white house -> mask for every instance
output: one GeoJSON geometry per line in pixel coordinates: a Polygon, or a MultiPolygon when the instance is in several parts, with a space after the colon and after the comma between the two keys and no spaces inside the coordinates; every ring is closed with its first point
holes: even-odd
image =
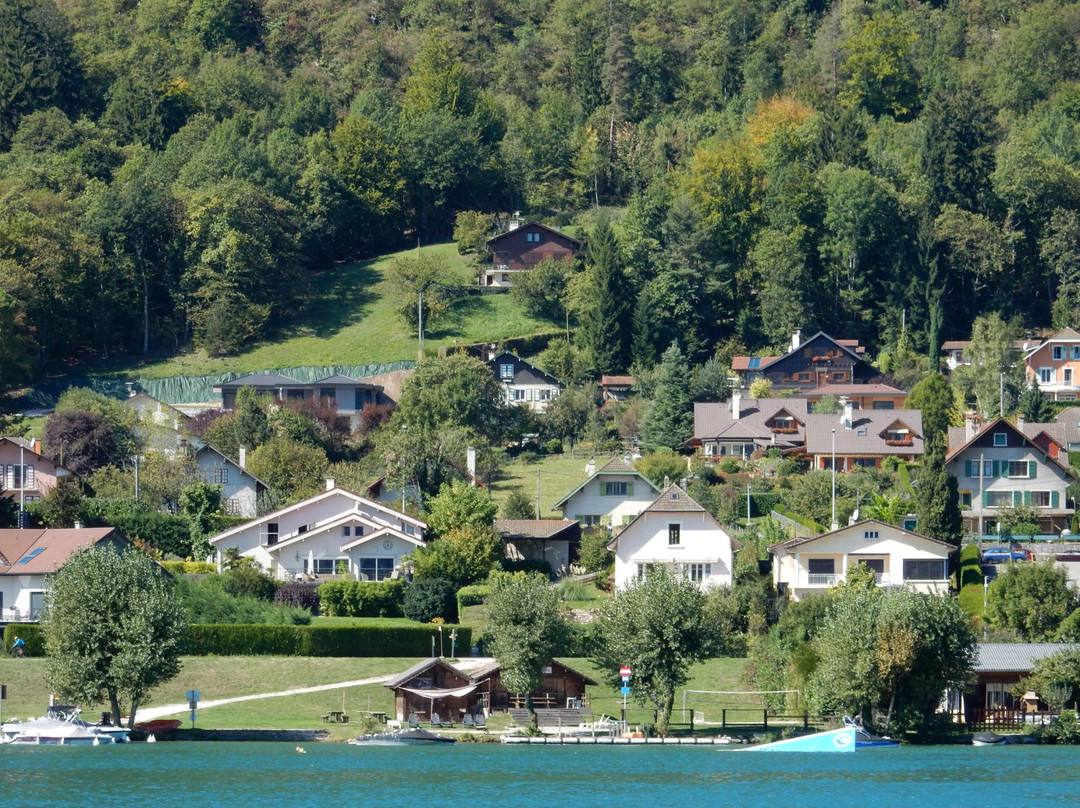
{"type": "MultiPolygon", "coordinates": [[[[193,458],[206,482],[221,486],[222,511],[228,515],[248,517],[255,517],[257,513],[257,497],[260,492],[267,490],[268,486],[239,463],[233,461],[213,446],[209,444],[202,444],[193,453],[193,458]]],[[[241,446],[241,460],[247,452],[241,446]]]]}
{"type": "Polygon", "coordinates": [[[561,384],[555,377],[509,351],[496,355],[490,355],[488,363],[504,392],[506,404],[522,406],[534,412],[545,412],[550,402],[559,395],[561,384]]]}
{"type": "Polygon", "coordinates": [[[865,520],[816,537],[796,538],[773,545],[768,549],[774,554],[773,575],[777,591],[797,601],[809,594],[821,593],[845,579],[847,570],[861,563],[874,572],[879,586],[888,587],[907,586],[921,592],[944,594],[948,591],[948,558],[955,546],[875,520],[865,520]]]}
{"type": "Polygon", "coordinates": [[[89,546],[104,544],[121,552],[130,543],[112,527],[97,528],[55,529],[0,529],[0,615],[4,621],[35,621],[39,619],[46,587],[45,577],[59,569],[74,552],[89,546]]]}
{"type": "Polygon", "coordinates": [[[608,546],[615,554],[615,585],[620,588],[652,567],[663,566],[681,573],[704,589],[732,584],[734,551],[742,546],[726,532],[707,511],[676,484],[671,484],[620,533],[608,546]]]}
{"type": "Polygon", "coordinates": [[[660,490],[625,460],[615,457],[597,470],[591,460],[586,467],[587,478],[553,506],[553,511],[561,508],[564,518],[578,521],[584,529],[601,525],[616,529],[625,526],[654,501],[660,490]]]}
{"type": "Polygon", "coordinates": [[[282,580],[331,576],[345,572],[361,580],[382,581],[401,573],[403,557],[425,543],[423,539],[426,523],[388,506],[335,487],[332,480],[328,480],[326,491],[213,536],[209,541],[216,550],[219,564],[225,550],[235,546],[241,555],[255,560],[264,571],[282,580]]]}

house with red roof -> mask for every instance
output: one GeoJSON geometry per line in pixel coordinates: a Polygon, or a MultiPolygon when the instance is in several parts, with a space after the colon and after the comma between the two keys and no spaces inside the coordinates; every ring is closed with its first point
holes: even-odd
{"type": "Polygon", "coordinates": [[[0,529],[0,614],[5,621],[25,622],[38,620],[43,604],[47,575],[54,573],[77,551],[91,546],[102,545],[113,547],[119,553],[131,544],[114,527],[53,529],[0,529]]]}

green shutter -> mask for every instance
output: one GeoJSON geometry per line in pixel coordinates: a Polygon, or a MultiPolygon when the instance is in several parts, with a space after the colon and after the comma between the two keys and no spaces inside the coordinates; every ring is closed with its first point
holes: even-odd
{"type": "Polygon", "coordinates": [[[1059,491],[1051,491],[1051,508],[1058,508],[1059,498],[1059,491]]]}
{"type": "Polygon", "coordinates": [[[1009,461],[1004,461],[1004,460],[1000,462],[1000,477],[1009,477],[1009,461]]]}
{"type": "Polygon", "coordinates": [[[988,507],[988,497],[989,491],[984,491],[982,495],[982,507],[988,507]]]}
{"type": "Polygon", "coordinates": [[[1023,499],[1021,491],[1013,491],[1013,498],[1012,496],[1014,506],[1022,504],[1022,499],[1023,499]]]}
{"type": "Polygon", "coordinates": [[[1035,479],[1037,476],[1037,461],[1031,460],[1028,464],[1028,477],[1031,479],[1035,479]]]}
{"type": "Polygon", "coordinates": [[[610,483],[604,482],[601,485],[601,496],[610,496],[610,483]]]}
{"type": "Polygon", "coordinates": [[[627,495],[629,496],[633,496],[634,490],[634,486],[633,482],[631,482],[627,484],[627,495]]]}
{"type": "Polygon", "coordinates": [[[1024,491],[1024,505],[1031,505],[1031,491],[1024,491]]]}
{"type": "Polygon", "coordinates": [[[969,478],[973,477],[972,460],[965,460],[965,476],[969,478]]]}

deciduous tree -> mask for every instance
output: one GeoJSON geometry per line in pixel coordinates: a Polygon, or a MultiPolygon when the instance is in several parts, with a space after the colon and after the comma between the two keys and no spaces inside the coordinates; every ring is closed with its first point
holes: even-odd
{"type": "Polygon", "coordinates": [[[987,595],[987,617],[994,626],[1013,633],[1024,642],[1047,642],[1056,640],[1062,622],[1077,609],[1077,590],[1069,581],[1065,569],[1051,561],[1009,564],[991,583],[987,595]]]}

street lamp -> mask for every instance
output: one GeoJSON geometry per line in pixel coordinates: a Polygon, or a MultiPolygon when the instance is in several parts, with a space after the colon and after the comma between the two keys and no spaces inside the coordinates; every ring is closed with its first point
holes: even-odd
{"type": "Polygon", "coordinates": [[[835,531],[838,527],[836,512],[836,452],[835,443],[836,431],[834,427],[831,431],[832,451],[831,468],[832,466],[832,482],[831,503],[832,507],[831,524],[831,529],[835,531]]]}

